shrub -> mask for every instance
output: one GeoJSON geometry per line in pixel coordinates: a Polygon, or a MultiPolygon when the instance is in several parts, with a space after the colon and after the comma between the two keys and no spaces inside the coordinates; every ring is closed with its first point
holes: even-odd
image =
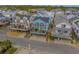
{"type": "Polygon", "coordinates": [[[0,42],[0,46],[6,50],[11,47],[11,42],[9,40],[5,40],[7,41],[0,42]]]}
{"type": "Polygon", "coordinates": [[[0,54],[4,53],[5,49],[4,48],[0,46],[0,54]]]}
{"type": "Polygon", "coordinates": [[[76,44],[78,42],[74,39],[72,40],[71,41],[72,44],[76,44]]]}
{"type": "Polygon", "coordinates": [[[54,40],[54,36],[50,36],[50,40],[54,40]]]}
{"type": "Polygon", "coordinates": [[[6,46],[7,49],[11,47],[11,42],[8,40],[4,41],[2,43],[3,46],[6,46]]]}
{"type": "Polygon", "coordinates": [[[10,48],[4,53],[9,54],[13,54],[17,49],[12,47],[10,48]]]}
{"type": "Polygon", "coordinates": [[[16,50],[16,48],[12,48],[11,43],[9,40],[5,40],[7,41],[0,42],[0,53],[6,53],[4,52],[11,54],[15,52],[16,50]]]}
{"type": "Polygon", "coordinates": [[[4,45],[0,47],[4,48],[6,51],[8,48],[8,47],[4,45]]]}

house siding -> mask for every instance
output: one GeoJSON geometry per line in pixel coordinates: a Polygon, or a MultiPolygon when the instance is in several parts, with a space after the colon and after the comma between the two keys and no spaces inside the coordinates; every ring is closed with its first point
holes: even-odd
{"type": "Polygon", "coordinates": [[[42,30],[46,32],[42,33],[44,32],[34,32],[32,31],[32,33],[35,34],[46,34],[47,30],[48,32],[48,27],[49,27],[48,23],[46,23],[43,21],[39,19],[34,21],[33,21],[32,25],[33,23],[32,28],[32,29],[33,30],[37,28],[38,30],[42,30]],[[40,26],[42,24],[45,26],[40,26]],[[38,23],[38,25],[34,25],[37,24],[38,23]]]}

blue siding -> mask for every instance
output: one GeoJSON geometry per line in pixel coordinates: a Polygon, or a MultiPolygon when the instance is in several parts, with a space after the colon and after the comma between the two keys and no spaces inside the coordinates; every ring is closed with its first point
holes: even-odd
{"type": "Polygon", "coordinates": [[[46,28],[43,27],[44,30],[48,30],[48,23],[46,23],[39,19],[39,20],[34,21],[33,24],[39,23],[38,29],[39,28],[40,30],[40,24],[42,24],[46,25],[46,28]]]}
{"type": "Polygon", "coordinates": [[[46,33],[36,32],[31,32],[34,34],[42,34],[43,35],[44,33],[45,35],[48,30],[49,24],[39,19],[34,21],[33,20],[33,25],[34,27],[32,28],[42,30],[46,31],[44,32],[46,33]],[[36,28],[34,25],[38,23],[39,25],[38,24],[36,28]],[[43,27],[39,26],[42,24],[46,26],[41,26],[43,27]]]}

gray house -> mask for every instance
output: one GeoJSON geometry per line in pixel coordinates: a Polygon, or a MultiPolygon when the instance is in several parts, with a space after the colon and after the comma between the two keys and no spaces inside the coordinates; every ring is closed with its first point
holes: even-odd
{"type": "Polygon", "coordinates": [[[7,17],[1,14],[3,13],[0,13],[0,14],[0,25],[5,25],[9,23],[10,21],[11,20],[7,17]]]}
{"type": "Polygon", "coordinates": [[[77,19],[73,21],[72,24],[72,28],[73,28],[75,33],[78,39],[79,37],[79,19],[77,19]]]}
{"type": "Polygon", "coordinates": [[[64,38],[71,39],[71,26],[69,24],[65,23],[61,23],[57,25],[56,24],[55,33],[54,35],[59,38],[64,38]]]}
{"type": "Polygon", "coordinates": [[[69,22],[65,19],[63,17],[59,17],[55,19],[55,26],[52,32],[52,35],[55,37],[60,38],[71,39],[71,33],[72,29],[71,31],[71,26],[69,22]]]}

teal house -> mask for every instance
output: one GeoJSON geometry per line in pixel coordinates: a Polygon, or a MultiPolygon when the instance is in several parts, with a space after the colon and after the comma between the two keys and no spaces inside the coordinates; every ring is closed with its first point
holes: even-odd
{"type": "Polygon", "coordinates": [[[32,29],[31,33],[34,34],[46,35],[47,31],[48,33],[50,22],[51,22],[51,18],[47,17],[36,16],[33,20],[32,23],[32,29]]]}

